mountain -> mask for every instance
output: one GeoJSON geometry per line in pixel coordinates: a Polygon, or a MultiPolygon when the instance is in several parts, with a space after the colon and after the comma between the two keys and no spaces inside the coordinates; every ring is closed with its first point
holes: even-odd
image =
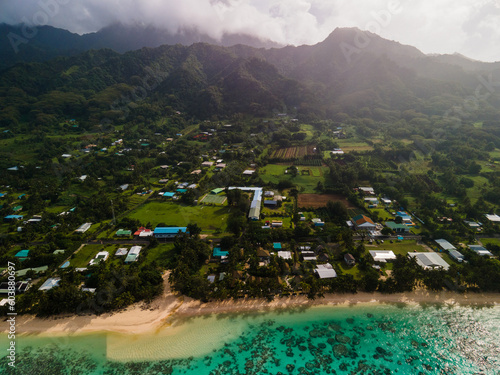
{"type": "MultiPolygon", "coordinates": [[[[456,57],[460,63],[425,55],[417,49],[356,29],[336,29],[324,41],[312,46],[273,48],[257,48],[240,44],[228,47],[205,43],[166,45],[154,48],[143,48],[121,54],[110,49],[90,50],[74,56],[59,57],[46,63],[31,63],[19,64],[0,72],[0,126],[14,126],[24,121],[41,124],[57,123],[58,118],[75,117],[94,125],[104,117],[113,121],[150,121],[165,114],[165,108],[173,108],[200,119],[230,115],[237,113],[265,116],[288,107],[305,119],[320,119],[329,118],[341,121],[347,117],[389,122],[407,119],[441,116],[452,108],[463,106],[465,101],[473,95],[479,83],[477,75],[484,71],[495,72],[496,65],[483,63],[465,68],[464,58],[456,57]]],[[[497,93],[481,100],[477,108],[467,110],[467,118],[472,118],[480,112],[483,116],[496,117],[499,102],[497,93]]],[[[59,40],[61,46],[67,45],[73,36],[67,34],[59,40]]]]}
{"type": "Polygon", "coordinates": [[[219,41],[194,29],[184,29],[174,34],[166,30],[151,26],[133,25],[125,25],[117,23],[101,29],[97,32],[80,35],[49,26],[39,26],[33,29],[29,29],[22,25],[13,26],[5,24],[0,24],[0,54],[2,58],[0,62],[0,70],[21,62],[39,62],[46,61],[59,56],[69,56],[93,49],[109,48],[121,53],[147,47],[156,47],[166,44],[171,45],[178,44],[189,45],[202,42],[216,45],[229,46],[239,44],[266,48],[277,47],[281,45],[268,40],[261,40],[251,35],[239,34],[224,34],[219,41]]]}

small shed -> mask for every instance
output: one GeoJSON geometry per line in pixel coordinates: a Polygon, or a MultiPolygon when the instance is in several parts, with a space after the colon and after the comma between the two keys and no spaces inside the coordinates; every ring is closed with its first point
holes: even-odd
{"type": "Polygon", "coordinates": [[[344,255],[344,259],[345,263],[349,266],[354,266],[355,264],[355,259],[353,255],[349,253],[348,253],[344,255]]]}

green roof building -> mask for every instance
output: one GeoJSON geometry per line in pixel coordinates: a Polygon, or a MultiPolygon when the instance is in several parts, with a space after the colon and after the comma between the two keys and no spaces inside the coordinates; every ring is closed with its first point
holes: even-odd
{"type": "Polygon", "coordinates": [[[388,222],[386,222],[385,225],[395,232],[398,233],[409,233],[409,227],[403,224],[398,224],[394,222],[390,221],[388,222]]]}
{"type": "Polygon", "coordinates": [[[130,230],[119,229],[116,233],[116,236],[130,236],[132,233],[132,231],[130,230]]]}

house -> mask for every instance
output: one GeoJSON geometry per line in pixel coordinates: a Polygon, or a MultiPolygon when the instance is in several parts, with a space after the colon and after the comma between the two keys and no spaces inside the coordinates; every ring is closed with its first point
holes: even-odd
{"type": "Polygon", "coordinates": [[[218,170],[220,170],[226,168],[226,164],[224,163],[220,163],[216,164],[215,168],[218,170]]]}
{"type": "Polygon", "coordinates": [[[88,176],[87,175],[83,175],[77,178],[81,181],[82,181],[82,182],[86,180],[88,176]]]}
{"type": "Polygon", "coordinates": [[[389,205],[393,202],[391,200],[386,198],[382,198],[381,200],[383,204],[384,203],[385,205],[389,205]]]}
{"type": "Polygon", "coordinates": [[[414,252],[412,253],[408,253],[408,257],[414,257],[420,266],[425,269],[437,269],[441,268],[445,270],[449,270],[449,265],[438,253],[432,252],[414,252]]]}
{"type": "Polygon", "coordinates": [[[153,235],[153,231],[144,227],[140,227],[135,233],[134,231],[134,236],[144,237],[148,237],[153,235]]]}
{"type": "Polygon", "coordinates": [[[199,175],[201,172],[201,170],[199,169],[195,170],[194,170],[190,173],[194,175],[199,175]]]}
{"type": "Polygon", "coordinates": [[[355,259],[352,254],[348,253],[344,255],[344,259],[345,263],[349,266],[354,266],[355,264],[355,259]]]}
{"type": "Polygon", "coordinates": [[[368,197],[364,198],[364,200],[365,202],[370,204],[373,205],[377,205],[379,202],[378,198],[374,197],[368,197]]]}
{"type": "Polygon", "coordinates": [[[55,278],[50,278],[45,281],[39,289],[41,291],[46,291],[51,289],[59,285],[61,278],[57,277],[53,277],[55,278]]]}
{"type": "MultiPolygon", "coordinates": [[[[15,283],[14,290],[10,289],[10,291],[14,291],[17,293],[22,293],[28,290],[31,286],[30,282],[24,281],[19,281],[15,283]]],[[[0,284],[0,294],[5,294],[9,293],[9,283],[7,282],[3,282],[1,283],[0,284]]]]}
{"type": "Polygon", "coordinates": [[[187,231],[187,227],[156,227],[153,233],[156,239],[165,239],[172,238],[176,237],[179,233],[186,233],[187,231]]]}
{"type": "Polygon", "coordinates": [[[337,277],[336,271],[334,270],[332,265],[329,263],[325,263],[327,264],[321,264],[316,266],[315,272],[318,276],[318,277],[322,279],[329,278],[333,278],[337,277]]]}
{"type": "Polygon", "coordinates": [[[492,253],[482,246],[478,245],[469,245],[469,248],[477,254],[481,256],[486,256],[491,257],[495,256],[492,253]]]}
{"type": "Polygon", "coordinates": [[[485,215],[487,219],[493,222],[500,222],[500,216],[499,216],[496,214],[487,214],[485,215]]]}
{"type": "Polygon", "coordinates": [[[255,170],[244,170],[243,173],[243,175],[251,176],[252,175],[255,173],[255,170]]]}
{"type": "Polygon", "coordinates": [[[169,179],[161,179],[160,178],[159,183],[165,184],[166,183],[168,183],[169,179]]]}
{"type": "Polygon", "coordinates": [[[7,222],[18,220],[22,220],[23,219],[23,215],[8,215],[4,217],[4,221],[7,222]]]}
{"type": "Polygon", "coordinates": [[[459,251],[455,250],[450,250],[449,252],[449,256],[456,261],[460,263],[463,262],[464,258],[464,257],[459,251]]]}
{"type": "Polygon", "coordinates": [[[303,251],[302,250],[301,255],[304,261],[315,261],[317,260],[316,255],[313,251],[303,251]]]}
{"type": "Polygon", "coordinates": [[[80,226],[80,227],[75,230],[76,233],[85,233],[91,227],[92,223],[85,223],[80,226]]]}
{"type": "Polygon", "coordinates": [[[205,167],[209,167],[213,166],[214,163],[209,161],[206,161],[200,164],[202,165],[200,166],[205,167]]]}
{"type": "Polygon", "coordinates": [[[286,260],[287,259],[292,259],[292,255],[290,251],[278,251],[278,257],[279,257],[286,260]]]}
{"type": "Polygon", "coordinates": [[[97,264],[101,262],[105,262],[108,258],[109,257],[109,253],[106,251],[101,251],[96,254],[95,258],[90,261],[89,264],[89,265],[93,265],[97,264]]]}
{"type": "Polygon", "coordinates": [[[399,211],[396,213],[396,217],[401,217],[402,221],[403,224],[412,226],[414,224],[410,215],[406,212],[402,211],[399,211]]]}
{"type": "Polygon", "coordinates": [[[123,256],[127,255],[128,251],[128,249],[126,248],[118,248],[116,252],[115,251],[115,256],[123,256]]]}
{"type": "Polygon", "coordinates": [[[277,242],[273,243],[273,248],[274,250],[278,250],[282,249],[282,244],[280,242],[277,242]]]}
{"type": "Polygon", "coordinates": [[[211,190],[211,192],[209,193],[217,195],[218,194],[224,191],[224,189],[222,188],[218,188],[211,190]]]}
{"type": "Polygon", "coordinates": [[[365,195],[375,195],[375,192],[373,188],[371,187],[359,187],[358,190],[365,195]]]}
{"type": "Polygon", "coordinates": [[[208,274],[207,279],[210,283],[214,283],[215,281],[216,275],[209,275],[208,274]]]}
{"type": "Polygon", "coordinates": [[[409,233],[410,229],[409,227],[403,224],[399,224],[392,221],[389,221],[385,223],[386,226],[396,233],[409,233]]]}
{"type": "Polygon", "coordinates": [[[478,231],[481,230],[482,223],[478,222],[476,222],[464,220],[464,223],[468,225],[471,228],[477,228],[478,231]]]}
{"type": "Polygon", "coordinates": [[[264,194],[265,197],[274,197],[275,193],[272,191],[265,191],[264,194]]]}
{"type": "Polygon", "coordinates": [[[434,241],[443,249],[446,250],[456,250],[456,248],[450,243],[447,240],[443,239],[438,239],[434,241]]]}
{"type": "Polygon", "coordinates": [[[273,208],[277,207],[278,203],[277,201],[273,200],[266,200],[263,202],[265,206],[273,207],[273,208]]]}
{"type": "Polygon", "coordinates": [[[228,251],[222,251],[220,247],[214,247],[213,252],[213,257],[222,258],[220,259],[225,259],[228,257],[229,253],[228,251]]]}
{"type": "Polygon", "coordinates": [[[369,252],[375,262],[385,263],[396,259],[396,256],[393,251],[387,250],[369,250],[369,252]]]}
{"type": "Polygon", "coordinates": [[[133,231],[129,230],[120,229],[116,232],[116,236],[131,236],[132,232],[133,231]]]}
{"type": "Polygon", "coordinates": [[[281,221],[273,220],[271,223],[271,227],[281,227],[283,226],[283,222],[281,221]]]}
{"type": "Polygon", "coordinates": [[[318,261],[321,262],[328,262],[330,259],[329,255],[326,253],[321,253],[318,257],[318,261]]]}
{"type": "Polygon", "coordinates": [[[124,263],[131,263],[137,261],[137,259],[142,248],[141,246],[133,246],[129,251],[124,261],[124,263]]]}
{"type": "Polygon", "coordinates": [[[122,184],[124,185],[120,185],[119,188],[120,189],[123,191],[127,190],[129,186],[129,184],[122,184]]]}
{"type": "Polygon", "coordinates": [[[320,227],[324,226],[325,223],[320,219],[318,218],[314,218],[310,221],[312,221],[315,227],[320,227]]]}
{"type": "Polygon", "coordinates": [[[15,255],[15,257],[21,259],[21,260],[24,259],[28,258],[28,257],[30,250],[19,250],[15,255]]]}
{"type": "Polygon", "coordinates": [[[175,193],[173,192],[165,192],[164,194],[163,192],[163,197],[169,198],[173,198],[175,195],[175,193]]]}
{"type": "Polygon", "coordinates": [[[377,228],[376,227],[376,226],[372,219],[364,215],[358,215],[354,217],[351,220],[357,230],[364,229],[368,230],[377,228]]]}

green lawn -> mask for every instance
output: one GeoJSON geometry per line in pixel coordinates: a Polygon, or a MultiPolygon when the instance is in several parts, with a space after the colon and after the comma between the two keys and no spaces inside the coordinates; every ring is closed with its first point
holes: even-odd
{"type": "Polygon", "coordinates": [[[98,252],[104,250],[105,245],[85,245],[82,249],[72,256],[70,260],[70,265],[76,268],[80,268],[87,267],[91,259],[93,259],[98,252]]]}
{"type": "Polygon", "coordinates": [[[171,202],[161,202],[156,201],[149,202],[129,213],[127,217],[138,220],[143,224],[151,223],[152,229],[160,223],[173,226],[185,226],[190,223],[196,223],[202,228],[204,233],[225,229],[227,218],[232,209],[227,206],[207,206],[203,205],[189,206],[171,202]]]}
{"type": "Polygon", "coordinates": [[[496,238],[481,238],[480,240],[484,247],[485,246],[488,244],[492,244],[495,245],[500,246],[500,239],[496,238]]]}
{"type": "Polygon", "coordinates": [[[143,265],[146,265],[151,263],[155,261],[159,263],[160,262],[164,260],[168,257],[168,253],[171,252],[174,246],[174,243],[162,243],[155,247],[147,250],[147,255],[145,261],[144,259],[143,265]]]}
{"type": "Polygon", "coordinates": [[[352,267],[347,266],[345,262],[343,261],[339,262],[336,262],[335,265],[342,270],[342,273],[352,275],[354,278],[359,279],[360,272],[357,265],[356,265],[352,267]]]}
{"type": "Polygon", "coordinates": [[[291,181],[292,183],[296,185],[301,193],[316,193],[315,189],[319,181],[324,182],[324,175],[330,172],[328,167],[308,167],[298,166],[298,173],[296,177],[294,177],[290,174],[285,174],[285,170],[291,165],[283,165],[269,164],[259,170],[259,175],[265,183],[278,183],[283,180],[291,181]],[[302,174],[302,171],[309,171],[309,174],[302,174]]]}

